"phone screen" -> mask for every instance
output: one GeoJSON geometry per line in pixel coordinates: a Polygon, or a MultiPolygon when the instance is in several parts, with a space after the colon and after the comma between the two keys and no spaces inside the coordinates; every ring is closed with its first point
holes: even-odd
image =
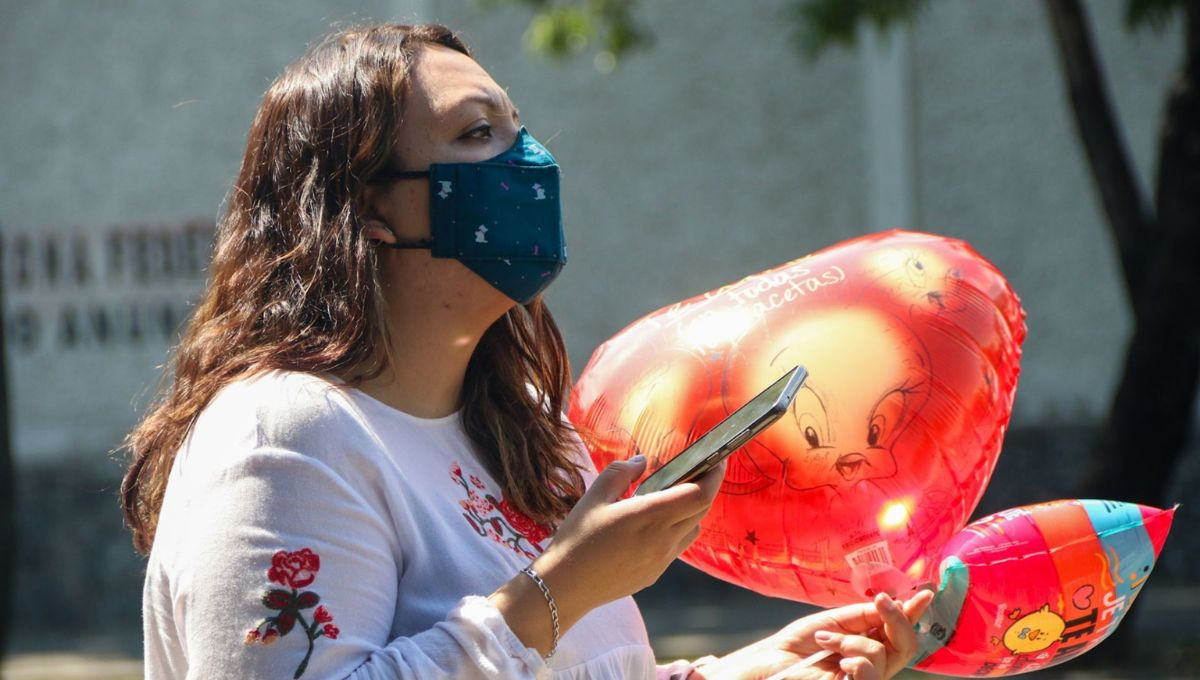
{"type": "Polygon", "coordinates": [[[745,444],[752,437],[782,415],[807,375],[804,368],[797,366],[740,408],[719,423],[646,479],[635,493],[639,494],[666,488],[686,479],[688,473],[710,459],[719,462],[720,458],[745,444]]]}

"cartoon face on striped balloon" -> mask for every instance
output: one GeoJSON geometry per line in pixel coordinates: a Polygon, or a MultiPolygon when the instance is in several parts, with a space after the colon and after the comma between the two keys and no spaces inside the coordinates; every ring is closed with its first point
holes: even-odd
{"type": "Polygon", "coordinates": [[[1073,658],[1096,646],[1116,628],[1150,574],[1169,531],[1174,512],[1121,502],[1092,500],[1063,500],[1004,511],[972,523],[946,545],[941,564],[941,582],[934,603],[917,626],[921,650],[913,665],[919,669],[940,674],[973,677],[1010,675],[1045,668],[1073,658]]]}
{"type": "Polygon", "coordinates": [[[649,314],[600,346],[582,373],[571,398],[569,415],[599,468],[638,453],[647,455],[649,475],[795,365],[804,365],[810,376],[785,415],[732,456],[720,494],[683,559],[708,573],[765,594],[827,606],[862,601],[877,591],[902,592],[935,576],[938,550],[965,524],[992,472],[1012,406],[1025,330],[1021,305],[1001,274],[966,243],[934,235],[895,231],[861,237],[764,271],[649,314]]]}

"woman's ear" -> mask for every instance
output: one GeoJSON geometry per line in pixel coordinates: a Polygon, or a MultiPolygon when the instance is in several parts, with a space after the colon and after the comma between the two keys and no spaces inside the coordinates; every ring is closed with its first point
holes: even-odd
{"type": "Polygon", "coordinates": [[[386,244],[396,244],[398,240],[395,235],[385,222],[381,220],[372,218],[363,219],[363,233],[365,238],[369,240],[376,241],[386,244]]]}
{"type": "Polygon", "coordinates": [[[363,190],[358,201],[358,208],[365,238],[372,241],[378,241],[385,244],[394,244],[398,242],[397,236],[375,208],[375,203],[380,194],[377,188],[369,186],[363,190]]]}

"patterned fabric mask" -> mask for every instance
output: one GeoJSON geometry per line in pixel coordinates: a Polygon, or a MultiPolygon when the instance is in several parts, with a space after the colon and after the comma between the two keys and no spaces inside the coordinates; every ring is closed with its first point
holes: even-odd
{"type": "Polygon", "coordinates": [[[410,243],[385,244],[397,249],[430,249],[433,257],[457,259],[505,295],[522,304],[527,304],[548,287],[564,266],[567,258],[559,195],[559,168],[551,154],[522,127],[513,146],[494,158],[474,163],[431,164],[429,171],[386,172],[381,177],[395,179],[429,179],[431,239],[410,243]]]}

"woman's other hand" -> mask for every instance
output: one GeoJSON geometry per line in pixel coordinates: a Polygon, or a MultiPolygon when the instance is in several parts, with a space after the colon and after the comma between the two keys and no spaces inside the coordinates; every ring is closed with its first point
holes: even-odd
{"type": "MultiPolygon", "coordinates": [[[[590,610],[653,584],[668,566],[698,535],[699,523],[712,504],[724,476],[724,462],[696,480],[642,496],[621,497],[643,473],[646,465],[644,457],[611,463],[598,476],[559,527],[548,549],[531,566],[542,577],[557,603],[562,634],[590,610]]],[[[550,619],[544,597],[529,578],[519,573],[490,597],[521,641],[546,653],[552,641],[550,619]]]]}
{"type": "Polygon", "coordinates": [[[786,672],[782,677],[792,680],[888,680],[904,668],[916,654],[918,646],[914,625],[933,600],[933,592],[925,590],[918,593],[904,603],[899,603],[884,594],[877,595],[874,602],[850,605],[817,613],[797,620],[774,635],[759,642],[703,665],[690,677],[705,680],[715,680],[727,678],[756,679],[770,678],[813,654],[824,651],[830,655],[811,665],[786,672]]]}

